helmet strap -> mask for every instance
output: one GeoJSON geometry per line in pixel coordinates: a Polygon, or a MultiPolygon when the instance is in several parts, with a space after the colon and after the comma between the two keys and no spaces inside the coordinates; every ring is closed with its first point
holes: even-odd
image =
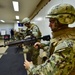
{"type": "Polygon", "coordinates": [[[68,24],[64,24],[60,23],[57,19],[57,22],[58,30],[66,28],[68,28],[68,24]]]}

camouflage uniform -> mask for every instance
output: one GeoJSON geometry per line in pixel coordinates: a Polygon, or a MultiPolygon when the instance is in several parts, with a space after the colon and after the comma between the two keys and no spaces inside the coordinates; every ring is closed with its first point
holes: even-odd
{"type": "Polygon", "coordinates": [[[16,32],[15,35],[15,40],[20,40],[24,39],[24,35],[22,33],[18,32],[16,32]]]}
{"type": "MultiPolygon", "coordinates": [[[[49,49],[50,53],[50,58],[45,61],[46,62],[40,65],[36,66],[35,66],[32,64],[29,69],[30,72],[34,75],[69,75],[73,69],[75,64],[75,31],[74,33],[75,29],[75,28],[71,28],[65,27],[64,29],[60,29],[55,32],[51,33],[53,34],[53,38],[50,40],[51,46],[50,51],[49,49]]],[[[49,18],[53,18],[56,19],[63,25],[67,25],[73,23],[75,20],[75,9],[73,8],[74,7],[68,4],[60,4],[58,5],[52,9],[51,10],[50,15],[49,13],[47,17],[49,18]]]]}
{"type": "Polygon", "coordinates": [[[54,50],[52,54],[48,60],[43,64],[36,67],[36,66],[31,67],[31,68],[28,70],[34,74],[32,75],[67,75],[73,70],[75,61],[74,55],[75,57],[75,50],[73,48],[75,47],[73,47],[75,44],[75,32],[74,34],[75,28],[67,28],[69,29],[65,29],[58,32],[53,33],[55,36],[55,38],[51,39],[53,40],[50,40],[53,45],[53,48],[54,50]]]}
{"type": "MultiPolygon", "coordinates": [[[[36,25],[32,23],[31,24],[30,26],[32,27],[26,29],[25,34],[24,33],[25,38],[26,38],[33,35],[33,36],[37,38],[41,37],[41,33],[37,25],[36,25]],[[30,31],[32,32],[27,32],[30,31]]],[[[25,46],[29,49],[27,50],[29,50],[27,54],[27,58],[30,62],[32,60],[34,64],[37,64],[37,59],[39,54],[39,50],[37,50],[32,46],[34,45],[25,46]],[[31,58],[31,59],[30,60],[30,58],[31,58]]],[[[42,40],[38,40],[36,41],[40,41],[42,40]]]]}
{"type": "Polygon", "coordinates": [[[38,62],[37,62],[39,66],[40,64],[44,63],[46,61],[46,59],[48,59],[50,54],[50,48],[51,46],[50,46],[50,42],[49,41],[46,44],[43,43],[41,48],[40,48],[40,52],[38,57],[38,62]],[[50,47],[49,46],[50,46],[50,47]]]}

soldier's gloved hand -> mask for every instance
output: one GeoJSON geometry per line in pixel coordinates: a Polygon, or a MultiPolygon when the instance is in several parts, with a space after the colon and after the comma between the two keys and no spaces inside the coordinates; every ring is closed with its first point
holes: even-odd
{"type": "Polygon", "coordinates": [[[36,42],[34,45],[34,48],[38,49],[41,48],[41,43],[40,42],[36,42]]]}

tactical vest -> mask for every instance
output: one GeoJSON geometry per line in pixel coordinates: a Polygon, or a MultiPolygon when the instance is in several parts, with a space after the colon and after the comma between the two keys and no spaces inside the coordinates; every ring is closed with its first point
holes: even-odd
{"type": "MultiPolygon", "coordinates": [[[[32,30],[33,33],[33,30],[34,26],[36,26],[38,29],[38,36],[36,37],[41,37],[42,34],[41,33],[37,25],[32,24],[34,23],[31,23],[31,27],[26,29],[26,31],[31,30],[32,30]]],[[[34,34],[34,36],[35,36],[35,35],[34,34]]]]}
{"type": "MultiPolygon", "coordinates": [[[[71,39],[75,41],[75,28],[66,28],[68,29],[59,30],[58,32],[54,32],[52,33],[53,35],[53,39],[50,40],[51,44],[50,55],[52,54],[57,44],[61,42],[62,40],[67,39],[71,39]]],[[[69,75],[75,75],[75,66],[73,70],[69,75]]],[[[75,50],[75,45],[74,43],[73,50],[75,50]]]]}

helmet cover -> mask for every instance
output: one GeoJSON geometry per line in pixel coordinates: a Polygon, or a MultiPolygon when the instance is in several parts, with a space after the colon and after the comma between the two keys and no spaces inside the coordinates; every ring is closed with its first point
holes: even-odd
{"type": "Polygon", "coordinates": [[[22,22],[23,23],[25,24],[30,22],[30,19],[27,17],[23,19],[22,22]]]}
{"type": "Polygon", "coordinates": [[[69,4],[61,4],[54,6],[50,11],[48,15],[46,17],[50,18],[54,18],[58,19],[59,22],[63,24],[70,24],[74,22],[75,20],[75,10],[73,6],[69,4]]]}

